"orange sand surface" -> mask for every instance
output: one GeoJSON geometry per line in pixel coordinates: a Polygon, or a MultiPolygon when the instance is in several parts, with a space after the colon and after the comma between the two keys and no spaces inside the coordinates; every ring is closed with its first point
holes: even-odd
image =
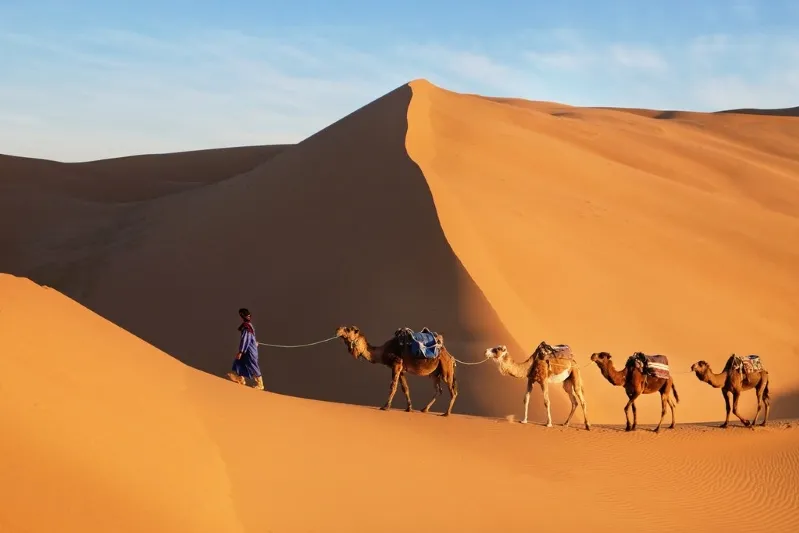
{"type": "MultiPolygon", "coordinates": [[[[799,525],[799,236],[799,120],[790,113],[713,113],[572,107],[564,104],[457,94],[416,79],[296,144],[140,156],[72,164],[0,155],[0,273],[0,306],[0,531],[528,531],[536,527],[598,531],[639,528],[649,531],[795,531],[799,525]],[[356,324],[377,344],[402,326],[439,330],[452,354],[464,361],[478,361],[487,347],[506,343],[515,359],[524,359],[540,341],[571,344],[581,365],[592,432],[584,431],[579,408],[569,429],[560,427],[570,405],[560,385],[551,387],[554,428],[545,428],[541,390],[533,390],[528,426],[508,421],[521,418],[525,381],[500,375],[492,363],[456,366],[460,391],[452,418],[402,412],[404,397],[398,390],[391,413],[377,410],[388,393],[390,370],[354,361],[339,341],[296,349],[261,348],[266,393],[219,379],[229,368],[238,338],[236,308],[251,308],[259,342],[297,345],[331,337],[339,324],[356,324]],[[637,350],[668,355],[679,396],[676,430],[648,431],[661,415],[657,394],[638,399],[639,432],[623,432],[625,394],[605,381],[587,358],[595,351],[611,351],[618,369],[627,355],[637,350]],[[759,353],[770,373],[771,419],[767,428],[716,428],[725,413],[721,394],[688,372],[695,360],[707,359],[717,372],[732,353],[759,353]]],[[[415,407],[426,403],[433,388],[428,379],[408,376],[415,407]]],[[[741,398],[741,413],[751,419],[756,407],[754,391],[741,398]]],[[[446,391],[434,408],[440,412],[449,400],[446,391]]]]}
{"type": "Polygon", "coordinates": [[[300,399],[245,388],[190,368],[55,291],[9,275],[0,275],[0,385],[4,406],[0,413],[4,436],[0,441],[1,531],[247,531],[529,531],[531,525],[569,530],[613,531],[641,527],[651,531],[710,530],[741,531],[795,531],[799,523],[795,477],[799,474],[799,426],[782,420],[766,428],[721,430],[703,425],[687,425],[659,435],[641,431],[630,435],[613,426],[584,430],[515,425],[502,420],[461,416],[446,418],[300,399]]]}

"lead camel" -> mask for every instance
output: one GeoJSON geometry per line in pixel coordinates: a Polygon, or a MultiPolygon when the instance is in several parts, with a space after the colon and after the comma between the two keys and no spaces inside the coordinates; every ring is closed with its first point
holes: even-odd
{"type": "Polygon", "coordinates": [[[392,368],[392,379],[388,399],[380,410],[389,410],[398,385],[400,384],[407,401],[407,412],[413,411],[409,388],[405,377],[406,373],[422,376],[429,376],[433,381],[435,394],[421,412],[428,412],[438,397],[443,391],[442,382],[447,384],[450,395],[450,403],[442,416],[450,415],[458,393],[458,386],[455,374],[456,361],[443,344],[443,337],[436,335],[441,342],[441,349],[435,358],[424,358],[413,355],[407,345],[403,346],[399,335],[404,329],[397,330],[394,336],[379,346],[370,344],[364,334],[355,326],[340,326],[335,335],[343,340],[349,353],[357,360],[363,359],[373,364],[379,364],[392,368]]]}

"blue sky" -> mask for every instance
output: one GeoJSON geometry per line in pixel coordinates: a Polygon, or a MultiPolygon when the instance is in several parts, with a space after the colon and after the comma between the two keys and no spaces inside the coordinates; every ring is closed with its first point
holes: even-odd
{"type": "Polygon", "coordinates": [[[248,1],[166,0],[162,1],[0,0],[0,153],[76,161],[142,153],[298,141],[405,82],[422,77],[452,90],[578,104],[710,111],[738,107],[788,107],[799,105],[799,3],[791,0],[687,0],[434,1],[248,1]]]}

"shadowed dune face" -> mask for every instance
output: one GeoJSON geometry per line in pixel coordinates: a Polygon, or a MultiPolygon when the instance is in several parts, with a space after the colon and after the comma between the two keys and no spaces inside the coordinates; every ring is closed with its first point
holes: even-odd
{"type": "MultiPolygon", "coordinates": [[[[256,332],[261,343],[300,344],[333,336],[339,324],[357,325],[375,345],[383,342],[400,326],[429,327],[443,334],[449,349],[461,360],[479,360],[486,346],[511,338],[449,247],[442,232],[425,178],[405,151],[406,114],[412,93],[405,85],[334,124],[247,174],[196,190],[155,200],[140,209],[136,226],[126,244],[114,243],[114,251],[106,255],[103,268],[94,271],[89,291],[65,281],[63,286],[99,313],[192,366],[220,375],[229,370],[237,345],[238,307],[246,306],[252,311],[256,332]]],[[[389,369],[352,360],[341,341],[296,350],[261,347],[260,358],[268,390],[304,397],[379,406],[386,400],[390,381],[389,369]]],[[[489,367],[456,367],[461,390],[454,412],[502,416],[517,410],[518,400],[485,402],[479,399],[487,379],[502,384],[489,367]]],[[[415,406],[422,407],[433,392],[431,379],[408,377],[415,406]]],[[[395,398],[394,407],[405,407],[401,391],[395,398]]]]}
{"type": "Polygon", "coordinates": [[[0,271],[18,273],[60,289],[79,299],[90,291],[96,277],[118,250],[129,246],[144,221],[148,200],[189,190],[229,178],[264,163],[288,147],[281,145],[202,150],[181,153],[136,156],[82,163],[66,163],[0,155],[0,251],[0,271]]]}
{"type": "MultiPolygon", "coordinates": [[[[0,259],[0,268],[52,285],[189,364],[220,376],[228,370],[236,345],[237,308],[250,307],[261,342],[299,344],[332,336],[337,325],[357,325],[377,345],[402,326],[437,329],[458,359],[479,360],[488,347],[506,343],[512,358],[523,361],[540,341],[570,344],[583,366],[593,351],[611,351],[618,368],[634,350],[668,355],[681,399],[677,422],[722,418],[717,393],[689,372],[691,362],[705,358],[717,369],[731,351],[759,353],[780,384],[771,391],[775,399],[799,383],[799,373],[789,356],[799,345],[796,335],[799,259],[793,242],[799,242],[799,156],[795,149],[797,122],[785,117],[581,108],[559,104],[456,94],[420,81],[399,88],[293,147],[260,147],[120,159],[70,165],[24,159],[32,180],[4,179],[3,213],[13,222],[0,227],[0,245],[11,252],[0,259]],[[119,189],[108,190],[110,175],[119,178],[119,189]]],[[[350,360],[341,342],[299,349],[261,349],[267,388],[311,398],[380,405],[388,392],[389,370],[350,360]]],[[[501,416],[521,413],[524,382],[500,376],[490,364],[456,367],[461,391],[454,411],[501,416]]],[[[623,421],[624,392],[605,383],[594,364],[582,368],[588,406],[595,423],[623,421]]],[[[433,393],[429,380],[410,376],[412,398],[418,407],[433,393]]],[[[650,423],[659,416],[657,396],[639,399],[639,422],[650,423]]],[[[567,397],[556,390],[551,396],[555,423],[566,415],[567,397]]],[[[531,420],[543,420],[539,389],[531,400],[531,420]]],[[[401,391],[394,406],[405,406],[401,391]]]]}
{"type": "Polygon", "coordinates": [[[1,186],[16,191],[33,191],[38,194],[45,193],[57,193],[63,198],[106,204],[116,204],[138,202],[152,199],[220,181],[250,170],[278,155],[292,145],[272,145],[200,150],[176,153],[143,155],[77,163],[64,163],[11,156],[0,155],[0,174],[4,177],[1,186]]]}

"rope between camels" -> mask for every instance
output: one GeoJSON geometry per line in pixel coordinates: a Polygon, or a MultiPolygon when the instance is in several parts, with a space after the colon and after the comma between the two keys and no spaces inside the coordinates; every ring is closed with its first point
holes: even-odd
{"type": "Polygon", "coordinates": [[[458,359],[453,356],[453,358],[457,363],[465,365],[478,365],[483,363],[489,360],[489,356],[484,359],[479,361],[473,362],[468,362],[462,361],[458,359]]]}
{"type": "Polygon", "coordinates": [[[335,340],[339,337],[334,336],[329,338],[305,344],[291,345],[285,345],[273,344],[258,342],[257,344],[261,346],[273,347],[278,348],[289,348],[287,349],[306,347],[321,344],[335,340]]]}

